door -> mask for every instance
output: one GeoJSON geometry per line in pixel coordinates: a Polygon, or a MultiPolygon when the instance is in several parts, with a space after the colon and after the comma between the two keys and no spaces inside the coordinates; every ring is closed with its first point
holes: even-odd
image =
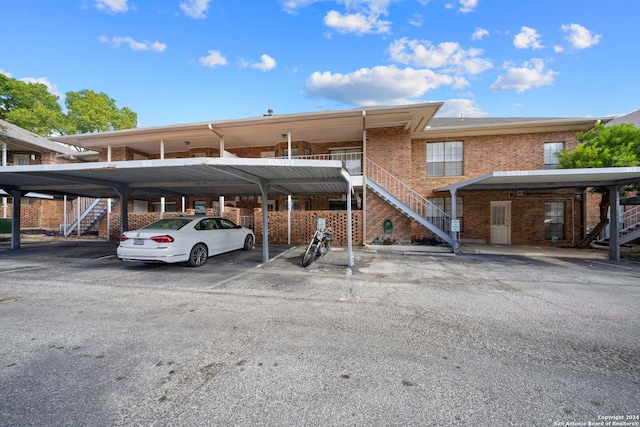
{"type": "Polygon", "coordinates": [[[491,244],[502,244],[511,245],[511,201],[492,201],[490,204],[491,213],[490,217],[491,225],[491,244]]]}

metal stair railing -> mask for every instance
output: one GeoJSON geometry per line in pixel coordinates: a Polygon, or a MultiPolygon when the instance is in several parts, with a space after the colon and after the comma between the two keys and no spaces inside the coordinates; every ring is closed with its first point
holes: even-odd
{"type": "MultiPolygon", "coordinates": [[[[626,243],[640,237],[640,206],[635,206],[619,214],[619,240],[620,244],[626,243]]],[[[602,231],[596,240],[599,242],[607,242],[610,238],[610,228],[608,224],[602,231]]]]}
{"type": "Polygon", "coordinates": [[[640,205],[627,210],[621,214],[621,223],[623,228],[620,231],[620,243],[626,243],[640,237],[640,205]]]}
{"type": "Polygon", "coordinates": [[[371,160],[367,158],[367,168],[366,170],[367,178],[376,183],[421,217],[427,220],[445,233],[450,233],[451,216],[443,210],[431,202],[400,180],[371,160]]]}
{"type": "Polygon", "coordinates": [[[60,225],[61,233],[65,236],[69,236],[75,229],[80,234],[85,234],[92,229],[95,225],[105,214],[108,209],[106,199],[95,198],[77,197],[75,206],[67,212],[66,221],[60,225]]]}

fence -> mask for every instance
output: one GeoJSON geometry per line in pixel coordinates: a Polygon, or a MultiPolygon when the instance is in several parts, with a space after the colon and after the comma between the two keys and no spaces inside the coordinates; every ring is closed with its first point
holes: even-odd
{"type": "MultiPolygon", "coordinates": [[[[327,226],[331,227],[334,231],[332,244],[336,246],[346,246],[348,242],[347,211],[331,210],[324,211],[291,211],[291,244],[297,245],[302,244],[307,244],[310,240],[317,225],[318,218],[325,218],[327,226]]],[[[262,209],[254,209],[253,214],[250,218],[245,209],[226,208],[223,216],[237,223],[254,229],[256,237],[256,243],[262,243],[262,209]]],[[[288,216],[287,211],[279,211],[275,212],[268,212],[269,242],[275,244],[287,244],[289,239],[288,216]]],[[[162,218],[184,215],[183,213],[165,213],[150,212],[146,213],[128,213],[129,230],[137,229],[162,218]]],[[[352,237],[354,245],[362,245],[362,211],[352,211],[352,237]]],[[[120,236],[120,213],[111,213],[109,217],[110,239],[117,240],[120,236]]],[[[101,222],[100,233],[101,237],[107,237],[107,222],[104,218],[101,222]]],[[[209,211],[207,215],[217,215],[217,212],[209,211]]]]}

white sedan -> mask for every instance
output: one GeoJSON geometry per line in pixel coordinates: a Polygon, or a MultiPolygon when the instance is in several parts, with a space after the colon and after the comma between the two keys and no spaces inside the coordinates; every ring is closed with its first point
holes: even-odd
{"type": "Polygon", "coordinates": [[[120,238],[120,243],[117,249],[117,255],[120,260],[153,263],[171,263],[186,262],[190,266],[195,267],[203,265],[208,257],[227,252],[242,249],[248,250],[253,248],[255,239],[253,231],[247,228],[240,226],[225,218],[204,216],[190,216],[188,217],[174,217],[162,219],[137,230],[125,232],[120,238]]]}

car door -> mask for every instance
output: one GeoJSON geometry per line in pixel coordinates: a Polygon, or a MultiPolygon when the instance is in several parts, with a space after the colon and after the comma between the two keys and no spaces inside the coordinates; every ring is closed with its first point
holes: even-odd
{"type": "Polygon", "coordinates": [[[209,256],[224,252],[224,239],[221,233],[220,226],[215,218],[204,218],[194,227],[197,232],[198,240],[205,242],[209,249],[209,256]]]}
{"type": "Polygon", "coordinates": [[[219,218],[218,222],[219,221],[221,228],[224,232],[225,247],[225,251],[230,251],[238,249],[242,247],[244,242],[244,237],[242,234],[242,230],[233,222],[227,219],[223,218],[219,218]]]}

